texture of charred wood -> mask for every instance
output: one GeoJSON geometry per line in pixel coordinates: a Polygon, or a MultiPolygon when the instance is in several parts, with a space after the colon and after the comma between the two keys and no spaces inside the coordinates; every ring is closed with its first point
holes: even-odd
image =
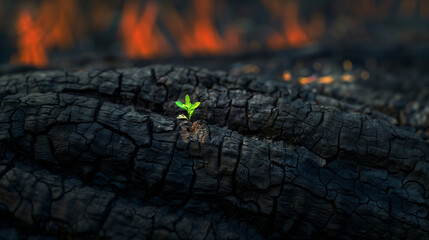
{"type": "Polygon", "coordinates": [[[232,77],[220,72],[165,66],[154,66],[149,68],[90,72],[65,73],[61,71],[39,72],[1,77],[2,95],[0,117],[0,209],[3,222],[0,233],[21,236],[43,235],[80,237],[85,236],[115,238],[126,237],[182,239],[191,236],[197,239],[258,238],[360,238],[425,239],[429,237],[425,230],[429,227],[428,211],[429,155],[428,143],[406,129],[394,125],[383,116],[377,117],[357,112],[348,112],[332,106],[318,105],[315,92],[280,83],[247,77],[232,77]],[[192,124],[173,119],[179,112],[173,101],[183,100],[186,93],[202,103],[193,117],[200,120],[192,124]]]}
{"type": "MultiPolygon", "coordinates": [[[[316,88],[318,93],[316,100],[321,104],[335,106],[344,110],[366,113],[379,118],[384,118],[394,124],[410,128],[410,130],[421,133],[420,135],[425,139],[429,139],[429,88],[422,82],[416,81],[416,85],[412,87],[408,86],[403,86],[398,82],[391,83],[387,82],[385,86],[373,86],[370,81],[361,81],[350,83],[341,83],[305,86],[305,89],[316,88]],[[384,113],[386,116],[379,115],[384,113]]],[[[405,79],[398,79],[402,81],[409,81],[405,79]]]]}

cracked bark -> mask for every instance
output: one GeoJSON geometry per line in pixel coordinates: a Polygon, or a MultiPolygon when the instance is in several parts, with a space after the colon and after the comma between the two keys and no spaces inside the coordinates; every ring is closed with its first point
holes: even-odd
{"type": "Polygon", "coordinates": [[[0,80],[1,98],[0,123],[0,190],[1,234],[21,236],[45,235],[56,237],[75,237],[124,238],[128,237],[181,239],[191,237],[198,239],[257,238],[356,238],[429,239],[426,230],[429,226],[428,212],[429,144],[404,128],[393,123],[388,115],[368,115],[366,111],[341,109],[334,104],[323,104],[314,96],[295,86],[246,76],[233,77],[221,72],[210,72],[204,69],[167,66],[87,72],[46,71],[3,76],[0,80]],[[202,103],[193,117],[200,120],[193,125],[173,119],[180,111],[173,102],[182,99],[187,94],[202,103]]]}

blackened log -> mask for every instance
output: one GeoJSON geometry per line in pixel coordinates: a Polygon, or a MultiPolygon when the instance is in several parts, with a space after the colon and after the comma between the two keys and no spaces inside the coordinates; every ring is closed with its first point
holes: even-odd
{"type": "MultiPolygon", "coordinates": [[[[385,119],[395,124],[407,127],[412,128],[417,132],[422,132],[422,135],[429,139],[429,89],[426,82],[422,80],[418,81],[413,81],[415,85],[412,87],[397,83],[396,84],[400,86],[390,86],[388,81],[384,81],[385,86],[371,86],[371,82],[379,81],[383,83],[382,79],[378,79],[371,81],[366,81],[347,83],[342,82],[331,84],[311,84],[311,86],[304,86],[305,89],[316,88],[318,93],[314,99],[321,104],[335,106],[344,110],[350,111],[361,112],[382,117],[379,113],[386,114],[385,119]]],[[[397,80],[406,82],[410,80],[401,78],[397,80]]]]}
{"type": "Polygon", "coordinates": [[[220,72],[159,66],[148,68],[89,73],[39,72],[24,76],[16,75],[2,78],[4,92],[0,112],[0,132],[1,180],[0,209],[5,217],[2,221],[12,218],[14,223],[4,230],[26,235],[43,234],[57,236],[116,236],[124,226],[144,237],[163,236],[172,239],[194,234],[196,238],[228,238],[229,234],[242,238],[333,238],[427,238],[428,215],[428,144],[414,134],[383,120],[359,113],[349,113],[330,106],[321,106],[312,100],[311,91],[307,94],[279,83],[250,78],[234,78],[220,72]],[[187,93],[202,103],[194,118],[200,120],[192,124],[175,120],[174,116],[179,112],[173,104],[176,99],[182,100],[187,93]],[[129,225],[135,221],[148,221],[147,212],[149,208],[153,215],[164,219],[161,225],[149,224],[146,231],[141,230],[142,225],[129,225]],[[83,209],[67,214],[52,206],[56,200],[68,209],[77,204],[83,209]],[[92,224],[79,228],[80,219],[88,214],[92,224]],[[196,223],[195,228],[187,229],[188,224],[178,224],[182,221],[196,223]],[[69,197],[64,194],[54,194],[59,188],[68,193],[74,188],[69,197]],[[45,190],[38,191],[36,186],[41,184],[45,190]],[[222,229],[231,222],[230,228],[222,229]]]}
{"type": "Polygon", "coordinates": [[[74,178],[67,179],[44,170],[36,170],[27,166],[19,166],[7,170],[3,169],[0,185],[0,191],[2,195],[2,223],[5,222],[0,230],[1,234],[10,239],[45,236],[64,239],[68,238],[89,239],[99,238],[106,239],[181,239],[192,237],[196,239],[234,238],[239,239],[262,239],[262,236],[243,221],[239,222],[228,218],[219,212],[214,204],[204,203],[194,200],[179,208],[173,208],[166,206],[156,206],[152,204],[144,204],[122,197],[114,192],[96,187],[83,185],[80,181],[74,178]],[[225,224],[215,225],[217,221],[225,224]]]}
{"type": "MultiPolygon", "coordinates": [[[[423,153],[427,154],[426,144],[421,142],[418,137],[405,131],[393,131],[391,122],[386,121],[387,117],[381,114],[370,117],[366,114],[344,112],[336,107],[317,104],[316,94],[312,91],[285,84],[281,82],[267,81],[253,77],[234,77],[221,72],[212,72],[202,69],[185,68],[169,66],[157,66],[139,69],[134,69],[68,73],[61,71],[39,72],[22,75],[7,76],[1,82],[4,94],[43,92],[62,92],[83,94],[128,105],[132,105],[141,110],[147,109],[171,117],[177,116],[181,111],[173,101],[182,100],[186,94],[192,95],[194,101],[198,100],[202,103],[194,117],[198,119],[247,134],[257,135],[272,139],[281,139],[291,143],[303,145],[321,157],[329,159],[346,152],[349,157],[372,158],[367,161],[378,161],[370,156],[387,157],[390,153],[390,149],[397,149],[397,143],[390,140],[394,137],[405,137],[410,138],[409,144],[416,144],[423,153]],[[387,130],[375,137],[381,127],[387,130]]],[[[409,163],[415,162],[414,158],[409,163]]],[[[405,156],[395,156],[401,158],[405,156]]]]}

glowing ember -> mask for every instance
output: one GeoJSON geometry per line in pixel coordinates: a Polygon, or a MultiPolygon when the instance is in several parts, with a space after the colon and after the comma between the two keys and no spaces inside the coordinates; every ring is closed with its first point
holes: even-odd
{"type": "Polygon", "coordinates": [[[292,80],[292,76],[290,72],[291,71],[284,71],[282,76],[284,81],[288,82],[292,80]]]}
{"type": "Polygon", "coordinates": [[[334,80],[335,79],[331,76],[322,76],[324,77],[320,77],[318,81],[319,83],[324,84],[329,84],[333,82],[334,80]]]}
{"type": "Polygon", "coordinates": [[[305,85],[305,84],[309,84],[314,82],[317,81],[318,77],[316,75],[312,75],[308,77],[302,77],[299,79],[299,83],[305,85]]]}
{"type": "Polygon", "coordinates": [[[354,81],[354,77],[352,75],[348,74],[344,74],[342,75],[341,76],[341,80],[345,82],[352,82],[354,81]]]}
{"type": "Polygon", "coordinates": [[[168,54],[170,52],[170,48],[166,40],[160,31],[156,24],[159,7],[157,3],[153,2],[148,2],[143,12],[140,17],[139,10],[140,7],[137,1],[128,1],[124,7],[119,32],[120,36],[124,46],[126,55],[131,58],[150,58],[168,54]]]}

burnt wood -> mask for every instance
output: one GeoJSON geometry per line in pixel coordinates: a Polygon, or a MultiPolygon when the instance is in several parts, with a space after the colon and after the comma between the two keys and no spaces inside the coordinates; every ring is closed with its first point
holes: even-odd
{"type": "Polygon", "coordinates": [[[348,108],[329,100],[334,98],[307,87],[249,76],[230,76],[224,72],[164,65],[141,68],[72,72],[56,70],[7,75],[0,77],[0,223],[0,234],[20,237],[43,236],[64,238],[209,239],[307,239],[311,238],[330,239],[334,237],[346,239],[428,239],[429,143],[397,123],[385,113],[370,114],[363,108],[348,108]],[[201,105],[195,112],[192,123],[174,119],[182,111],[173,102],[183,99],[188,93],[193,102],[200,101],[201,105]]]}

